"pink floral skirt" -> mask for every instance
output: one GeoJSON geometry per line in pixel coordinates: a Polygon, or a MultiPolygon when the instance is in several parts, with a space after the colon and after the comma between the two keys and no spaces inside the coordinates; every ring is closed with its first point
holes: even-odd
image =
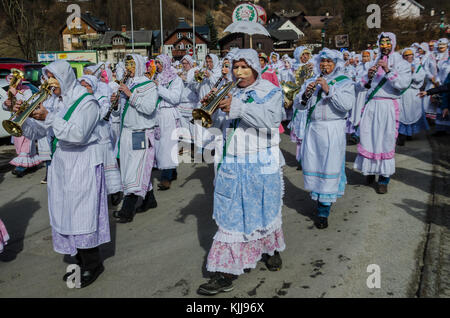
{"type": "Polygon", "coordinates": [[[4,247],[9,239],[9,235],[3,222],[0,219],[0,253],[3,251],[4,247]]]}
{"type": "Polygon", "coordinates": [[[219,272],[239,275],[244,273],[244,269],[256,267],[258,261],[261,260],[263,254],[274,255],[275,251],[282,252],[285,248],[284,236],[281,227],[280,227],[268,235],[258,240],[246,242],[225,243],[220,241],[214,240],[207,259],[207,270],[210,272],[219,272]]]}

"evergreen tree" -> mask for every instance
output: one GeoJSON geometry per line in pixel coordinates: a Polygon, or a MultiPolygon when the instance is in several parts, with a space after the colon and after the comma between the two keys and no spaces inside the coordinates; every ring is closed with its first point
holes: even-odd
{"type": "Polygon", "coordinates": [[[215,25],[214,17],[212,15],[210,11],[209,11],[206,17],[206,23],[208,26],[210,30],[210,38],[209,49],[213,49],[213,50],[217,49],[218,39],[218,33],[217,29],[215,25]]]}

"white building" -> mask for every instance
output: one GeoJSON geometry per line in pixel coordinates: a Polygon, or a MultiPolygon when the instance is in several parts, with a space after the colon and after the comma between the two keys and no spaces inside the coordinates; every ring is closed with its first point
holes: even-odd
{"type": "Polygon", "coordinates": [[[397,0],[395,4],[394,5],[394,17],[402,19],[407,18],[413,19],[415,18],[419,18],[421,14],[421,10],[422,10],[426,9],[420,4],[416,1],[412,0],[397,0]]]}

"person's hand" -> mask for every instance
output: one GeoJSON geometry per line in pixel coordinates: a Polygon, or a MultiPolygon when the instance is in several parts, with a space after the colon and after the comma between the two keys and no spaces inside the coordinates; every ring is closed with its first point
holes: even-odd
{"type": "Polygon", "coordinates": [[[210,73],[207,69],[205,72],[205,77],[208,78],[210,77],[210,73]]]}
{"type": "Polygon", "coordinates": [[[127,97],[131,97],[132,93],[129,88],[128,88],[126,84],[122,83],[119,88],[119,91],[123,92],[127,97]]]}
{"type": "Polygon", "coordinates": [[[313,82],[309,84],[306,89],[305,94],[307,94],[308,96],[309,92],[314,91],[314,90],[316,86],[316,82],[313,82]]]}
{"type": "Polygon", "coordinates": [[[316,85],[321,85],[322,90],[327,94],[329,93],[329,87],[327,81],[323,78],[321,77],[316,80],[316,85]]]}
{"type": "Polygon", "coordinates": [[[9,92],[10,92],[15,96],[17,93],[17,89],[13,87],[9,87],[8,93],[9,92]]]}
{"type": "Polygon", "coordinates": [[[447,109],[446,107],[444,110],[443,108],[442,117],[444,118],[448,117],[449,111],[448,107],[447,109]]]}
{"type": "Polygon", "coordinates": [[[12,111],[15,113],[19,111],[21,107],[24,102],[21,100],[17,100],[19,101],[16,101],[15,105],[12,106],[12,111]]]}
{"type": "Polygon", "coordinates": [[[154,84],[157,86],[159,86],[159,82],[155,79],[154,81],[153,79],[154,84]]]}
{"type": "Polygon", "coordinates": [[[425,91],[421,91],[416,95],[422,98],[426,96],[427,96],[427,92],[425,91]]]}
{"type": "Polygon", "coordinates": [[[46,117],[47,117],[48,113],[47,109],[44,107],[42,103],[32,112],[31,117],[37,120],[41,121],[45,121],[46,117]]]}
{"type": "Polygon", "coordinates": [[[227,113],[231,112],[230,111],[232,99],[232,96],[230,92],[223,100],[219,102],[218,107],[223,111],[227,113]]]}
{"type": "Polygon", "coordinates": [[[307,69],[308,71],[312,71],[314,69],[314,65],[312,63],[308,63],[307,65],[307,69]]]}
{"type": "Polygon", "coordinates": [[[9,99],[7,99],[4,103],[8,109],[11,109],[12,107],[12,101],[9,99]]]}
{"type": "Polygon", "coordinates": [[[369,69],[368,74],[368,78],[371,79],[374,77],[377,71],[378,67],[377,66],[373,66],[369,69]]]}
{"type": "Polygon", "coordinates": [[[116,92],[115,94],[114,92],[111,96],[110,102],[113,103],[115,100],[117,96],[116,92]]]}
{"type": "Polygon", "coordinates": [[[378,62],[378,66],[382,67],[385,72],[388,73],[389,71],[388,62],[383,60],[379,60],[378,62]]]}

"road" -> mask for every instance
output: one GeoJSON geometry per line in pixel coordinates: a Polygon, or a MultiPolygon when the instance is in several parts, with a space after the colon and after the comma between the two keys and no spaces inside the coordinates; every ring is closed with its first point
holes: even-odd
{"type": "MultiPolygon", "coordinates": [[[[402,147],[397,147],[396,172],[385,195],[377,195],[374,188],[364,185],[365,177],[352,169],[357,147],[348,145],[346,159],[348,183],[345,195],[332,208],[328,229],[317,230],[313,224],[314,203],[303,189],[303,178],[295,163],[295,147],[286,134],[282,136],[282,148],[287,164],[284,168],[285,190],[283,213],[283,227],[287,249],[282,253],[283,267],[280,272],[269,272],[261,262],[249,273],[241,276],[234,283],[235,288],[232,292],[220,294],[214,297],[281,297],[399,297],[434,296],[422,289],[436,281],[425,273],[434,265],[433,257],[428,255],[435,244],[430,239],[431,220],[427,216],[434,208],[436,167],[429,136],[422,134],[402,147]],[[380,271],[380,288],[368,288],[367,281],[372,272],[367,271],[370,264],[376,264],[380,271]]],[[[0,297],[203,297],[196,294],[197,286],[207,281],[208,274],[205,269],[206,258],[217,228],[212,218],[213,167],[205,164],[182,164],[178,170],[178,179],[168,191],[155,191],[158,207],[143,214],[138,214],[133,223],[117,224],[111,217],[112,242],[101,248],[106,270],[93,285],[83,289],[69,289],[62,280],[69,259],[53,251],[47,206],[46,186],[39,183],[46,172],[43,168],[20,179],[10,173],[7,161],[13,154],[12,146],[4,145],[0,147],[0,218],[4,221],[11,236],[11,242],[0,256],[0,297]]],[[[440,166],[441,177],[448,174],[449,164],[440,166]]],[[[160,172],[156,171],[152,177],[155,185],[160,172]]]]}

